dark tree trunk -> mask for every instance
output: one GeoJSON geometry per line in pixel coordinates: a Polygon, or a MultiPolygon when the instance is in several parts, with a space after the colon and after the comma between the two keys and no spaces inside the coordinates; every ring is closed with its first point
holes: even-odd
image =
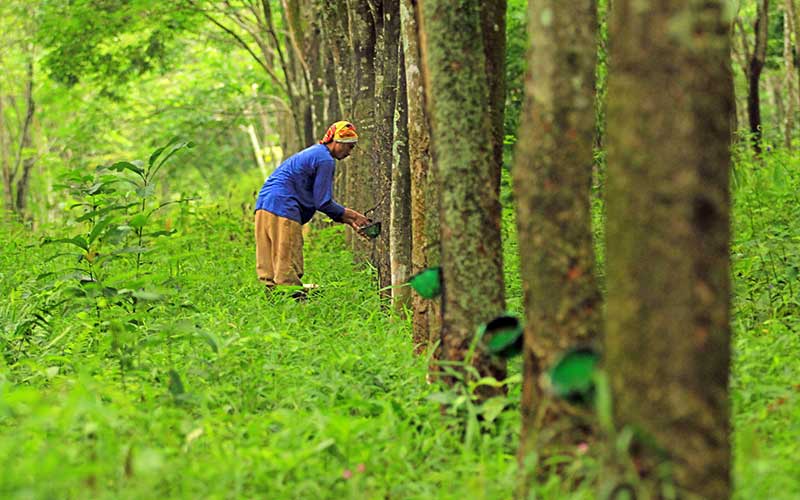
{"type": "Polygon", "coordinates": [[[748,114],[754,149],[757,153],[761,153],[762,129],[762,123],[760,105],[760,91],[759,86],[761,75],[766,59],[768,27],[768,0],[757,0],[757,17],[755,23],[755,44],[748,68],[748,114]]]}
{"type": "Polygon", "coordinates": [[[27,209],[28,191],[31,171],[35,163],[35,159],[30,154],[28,150],[32,147],[32,129],[35,112],[35,103],[33,95],[34,77],[33,48],[31,48],[30,58],[26,67],[25,98],[25,108],[26,112],[22,127],[14,170],[11,178],[16,179],[15,198],[13,209],[18,215],[24,215],[27,209]],[[19,178],[16,177],[19,172],[19,178]]]}
{"type": "MultiPolygon", "coordinates": [[[[395,0],[373,0],[372,4],[376,33],[376,61],[375,65],[376,79],[376,92],[374,102],[376,120],[374,150],[374,156],[378,161],[371,166],[373,186],[372,190],[375,195],[373,204],[376,208],[372,218],[381,221],[388,226],[391,218],[392,148],[395,108],[397,97],[398,52],[400,33],[399,2],[395,0]]],[[[384,290],[384,296],[391,297],[392,277],[390,255],[390,239],[388,234],[375,240],[373,264],[378,271],[380,288],[384,290]]]]}
{"type": "Polygon", "coordinates": [[[674,483],[677,498],[730,498],[730,433],[728,387],[730,356],[729,208],[730,126],[733,92],[729,61],[729,34],[722,1],[675,0],[646,4],[631,0],[615,0],[612,16],[608,117],[609,129],[607,212],[607,287],[606,364],[614,400],[616,426],[640,429],[632,450],[646,496],[657,497],[666,480],[674,483]],[[682,29],[676,30],[675,19],[682,19],[682,29]],[[669,479],[660,473],[669,465],[669,479]]]}
{"type": "MultiPolygon", "coordinates": [[[[482,10],[481,17],[484,48],[489,89],[489,102],[491,121],[492,157],[493,164],[492,181],[492,188],[499,194],[501,171],[503,164],[504,126],[504,119],[506,84],[505,80],[506,34],[506,28],[505,17],[507,6],[506,0],[484,1],[481,6],[482,10]]],[[[496,209],[500,210],[499,202],[496,209]]]]}
{"type": "MultiPolygon", "coordinates": [[[[590,415],[551,397],[543,383],[543,373],[569,348],[594,344],[599,339],[601,324],[601,298],[595,279],[590,203],[595,123],[594,86],[596,55],[596,1],[532,0],[529,4],[531,46],[529,50],[524,109],[515,158],[514,177],[520,257],[526,316],[522,402],[522,431],[519,454],[521,467],[531,453],[537,453],[542,464],[548,456],[573,454],[578,444],[589,439],[593,423],[590,415]],[[545,22],[545,12],[551,12],[550,22],[545,22]]],[[[526,498],[531,478],[523,476],[521,487],[526,498]]]]}
{"type": "MultiPolygon", "coordinates": [[[[370,0],[355,0],[349,3],[350,30],[352,35],[353,53],[354,83],[352,119],[359,133],[359,145],[354,150],[349,160],[347,182],[353,208],[365,213],[377,206],[378,194],[374,192],[374,178],[380,159],[376,145],[377,121],[375,99],[376,77],[375,67],[376,51],[376,29],[373,15],[370,9],[370,0]]],[[[358,262],[374,261],[376,256],[375,242],[366,242],[359,238],[352,238],[353,251],[358,262]]]]}
{"type": "MultiPolygon", "coordinates": [[[[475,132],[491,130],[492,123],[489,105],[489,87],[483,43],[480,0],[462,0],[459,9],[454,9],[450,2],[442,0],[426,0],[420,3],[424,21],[425,67],[434,149],[440,183],[441,259],[443,271],[443,313],[441,358],[451,364],[465,361],[478,326],[501,314],[504,309],[504,299],[501,234],[497,195],[493,188],[494,166],[492,140],[475,139],[475,132]]],[[[505,363],[489,357],[482,347],[478,347],[472,362],[480,375],[502,380],[506,376],[505,363]]],[[[487,397],[500,391],[483,385],[478,391],[480,397],[487,397]]],[[[468,371],[453,364],[463,378],[469,379],[468,371]]],[[[445,380],[453,384],[456,380],[448,375],[445,380]]]]}
{"type": "MultiPolygon", "coordinates": [[[[12,161],[10,157],[10,141],[5,114],[4,106],[6,97],[4,90],[0,85],[0,166],[2,169],[3,193],[4,209],[12,211],[14,207],[14,199],[13,188],[14,180],[12,176],[12,169],[11,167],[12,161]]],[[[1,64],[3,59],[0,59],[1,64]]]]}
{"type": "MultiPolygon", "coordinates": [[[[353,50],[349,33],[349,17],[346,0],[322,1],[318,0],[316,4],[318,16],[321,20],[322,37],[326,50],[330,52],[330,57],[326,62],[326,78],[329,91],[328,118],[325,127],[336,121],[353,119],[353,95],[354,73],[353,50]]],[[[351,172],[353,165],[352,161],[338,163],[336,171],[336,197],[347,206],[353,206],[353,200],[351,172]]],[[[352,232],[347,231],[348,242],[352,244],[352,232]]]]}

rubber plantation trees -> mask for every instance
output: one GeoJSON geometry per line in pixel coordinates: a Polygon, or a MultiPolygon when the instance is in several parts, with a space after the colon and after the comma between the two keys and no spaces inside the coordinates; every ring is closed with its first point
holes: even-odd
{"type": "MultiPolygon", "coordinates": [[[[590,208],[590,189],[592,176],[594,119],[594,77],[596,57],[596,5],[594,0],[567,2],[556,0],[532,0],[529,5],[531,47],[528,56],[528,73],[525,86],[526,96],[513,174],[517,204],[521,275],[523,282],[526,318],[522,407],[522,431],[519,455],[521,465],[526,472],[541,471],[541,461],[548,457],[571,452],[589,437],[593,426],[590,412],[576,410],[567,402],[552,395],[542,376],[564,352],[576,345],[588,345],[598,338],[601,326],[600,294],[595,281],[590,208]],[[540,457],[540,463],[528,463],[532,456],[540,457]]],[[[528,481],[522,480],[523,495],[527,496],[528,481]]]]}
{"type": "MultiPolygon", "coordinates": [[[[504,27],[505,9],[495,9],[495,19],[488,21],[481,18],[489,13],[478,0],[459,1],[425,0],[421,5],[427,100],[432,126],[433,148],[440,188],[441,256],[444,287],[442,300],[441,361],[451,373],[444,379],[452,383],[460,377],[469,378],[472,371],[463,365],[478,326],[499,315],[504,310],[504,298],[499,195],[492,119],[498,107],[489,97],[499,95],[494,90],[496,83],[488,74],[484,47],[489,35],[481,27],[504,27]]],[[[490,357],[480,347],[471,361],[480,376],[491,376],[498,380],[505,379],[505,362],[490,357]]],[[[478,392],[486,397],[497,390],[484,385],[478,392]]],[[[493,61],[493,70],[503,73],[503,61],[493,61]]]]}
{"type": "Polygon", "coordinates": [[[728,498],[730,494],[730,437],[728,383],[730,356],[729,300],[731,292],[729,270],[729,221],[730,115],[733,111],[733,92],[729,56],[729,30],[723,1],[670,0],[654,3],[620,0],[613,4],[608,98],[607,291],[606,365],[614,398],[616,426],[636,430],[633,452],[638,473],[651,498],[662,496],[666,481],[683,498],[728,498]]]}

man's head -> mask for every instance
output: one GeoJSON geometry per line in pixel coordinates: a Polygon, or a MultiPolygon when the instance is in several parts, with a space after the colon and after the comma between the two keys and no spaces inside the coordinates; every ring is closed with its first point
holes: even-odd
{"type": "Polygon", "coordinates": [[[353,149],[356,145],[358,140],[358,136],[355,128],[352,123],[345,121],[338,121],[330,126],[320,143],[326,145],[334,158],[341,160],[349,156],[353,149]]]}

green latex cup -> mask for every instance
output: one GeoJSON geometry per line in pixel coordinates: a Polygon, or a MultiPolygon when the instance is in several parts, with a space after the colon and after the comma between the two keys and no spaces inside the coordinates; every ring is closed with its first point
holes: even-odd
{"type": "Polygon", "coordinates": [[[411,277],[409,281],[410,286],[422,297],[426,299],[432,299],[441,294],[441,267],[433,267],[424,270],[411,277]]]}
{"type": "Polygon", "coordinates": [[[548,372],[552,391],[558,397],[575,404],[587,404],[593,402],[595,385],[594,380],[594,373],[600,358],[596,350],[586,347],[569,350],[560,359],[548,372]]]}
{"type": "Polygon", "coordinates": [[[486,341],[487,348],[491,354],[503,358],[510,358],[518,355],[522,353],[524,336],[522,326],[517,318],[509,315],[505,315],[496,318],[485,324],[480,327],[479,333],[486,341]]]}
{"type": "Polygon", "coordinates": [[[371,239],[377,238],[381,233],[381,221],[376,221],[360,228],[360,230],[363,234],[371,239]]]}

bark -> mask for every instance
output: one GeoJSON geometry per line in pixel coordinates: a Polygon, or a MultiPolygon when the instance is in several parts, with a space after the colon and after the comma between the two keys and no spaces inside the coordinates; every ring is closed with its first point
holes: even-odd
{"type": "MultiPolygon", "coordinates": [[[[772,122],[773,129],[778,136],[782,135],[783,127],[786,117],[786,110],[783,97],[783,78],[779,75],[767,75],[766,81],[767,89],[767,96],[771,99],[773,108],[772,118],[772,122]]],[[[762,139],[763,141],[763,132],[762,139]]]]}
{"type": "MultiPolygon", "coordinates": [[[[798,31],[800,28],[800,20],[794,0],[786,0],[785,6],[791,21],[790,27],[791,31],[792,44],[791,51],[793,56],[793,60],[796,61],[794,58],[798,57],[798,52],[797,45],[800,40],[800,34],[798,31]]],[[[793,91],[796,98],[795,103],[792,105],[795,110],[800,109],[800,65],[794,63],[794,68],[796,72],[793,78],[795,82],[795,87],[793,91]]]]}
{"type": "Polygon", "coordinates": [[[760,93],[759,86],[761,74],[766,60],[767,39],[768,31],[768,0],[757,0],[757,15],[754,28],[755,32],[755,41],[753,50],[748,63],[748,115],[754,150],[757,154],[761,152],[762,124],[760,105],[760,93]]]}
{"type": "Polygon", "coordinates": [[[293,87],[297,88],[297,106],[302,114],[303,124],[303,143],[305,148],[316,142],[315,134],[314,97],[310,59],[319,53],[319,44],[315,37],[315,31],[310,18],[302,13],[311,11],[312,5],[311,0],[282,0],[282,12],[287,29],[285,42],[289,69],[293,87]]]}
{"type": "Polygon", "coordinates": [[[405,73],[402,52],[400,50],[397,77],[397,92],[394,122],[393,154],[391,188],[391,209],[390,242],[392,297],[395,308],[400,312],[411,306],[411,289],[402,285],[407,282],[411,275],[411,250],[412,246],[411,231],[412,226],[410,205],[411,193],[411,186],[408,137],[408,111],[405,73]]]}
{"type": "Polygon", "coordinates": [[[784,123],[784,146],[790,150],[792,147],[792,143],[794,127],[794,118],[798,96],[796,68],[795,70],[792,36],[795,32],[792,0],[785,0],[784,9],[784,42],[783,53],[786,69],[784,85],[787,90],[787,100],[784,123]]]}
{"type": "MultiPolygon", "coordinates": [[[[4,89],[0,85],[0,166],[2,167],[3,189],[3,197],[5,209],[11,211],[14,206],[13,183],[14,180],[11,171],[11,162],[9,150],[9,145],[10,141],[8,136],[7,125],[5,118],[5,111],[4,107],[6,95],[3,92],[4,89]]],[[[3,59],[0,59],[1,64],[3,59]]]]}
{"type": "Polygon", "coordinates": [[[261,173],[263,178],[267,178],[269,174],[265,163],[263,150],[260,143],[256,132],[255,127],[251,122],[246,126],[241,126],[241,128],[248,136],[252,147],[254,159],[261,173]]]}
{"type": "MultiPolygon", "coordinates": [[[[348,191],[352,204],[357,211],[366,212],[377,206],[378,193],[374,192],[374,175],[379,162],[378,150],[375,146],[376,134],[375,78],[376,34],[374,18],[370,10],[369,0],[351,0],[349,12],[353,47],[354,87],[353,98],[353,120],[359,134],[359,145],[354,150],[348,162],[348,191]]],[[[352,238],[355,259],[360,262],[375,260],[375,247],[372,242],[365,242],[359,238],[352,238]]]]}
{"type": "Polygon", "coordinates": [[[31,47],[31,54],[26,66],[25,99],[25,116],[20,134],[19,145],[14,168],[10,179],[16,179],[14,210],[18,215],[24,215],[27,209],[27,203],[30,173],[35,163],[35,159],[27,150],[32,147],[32,128],[35,111],[35,103],[33,95],[34,77],[33,55],[31,47]]]}
{"type": "MultiPolygon", "coordinates": [[[[529,5],[531,46],[529,50],[525,94],[526,98],[513,169],[521,266],[526,318],[522,402],[522,431],[519,454],[521,467],[531,453],[539,453],[540,461],[549,456],[574,453],[577,445],[590,437],[593,419],[563,402],[550,399],[541,375],[570,347],[590,345],[599,339],[601,327],[601,298],[595,279],[590,203],[595,123],[594,96],[597,14],[595,1],[565,2],[561,0],[533,0],[529,5]]],[[[523,496],[527,497],[531,477],[522,479],[523,496]]]]}
{"type": "Polygon", "coordinates": [[[647,494],[652,499],[670,481],[677,490],[673,496],[688,498],[729,498],[731,491],[729,402],[727,392],[730,359],[729,274],[729,120],[733,93],[729,62],[729,40],[722,1],[673,0],[645,5],[633,0],[614,1],[609,79],[609,131],[607,211],[607,283],[606,366],[614,397],[615,425],[641,430],[632,451],[647,494]],[[661,475],[667,461],[672,462],[669,477],[661,475]],[[673,19],[685,20],[678,30],[673,19]]]}
{"type": "MultiPolygon", "coordinates": [[[[400,0],[403,50],[407,91],[409,156],[411,168],[412,275],[428,267],[439,264],[438,186],[430,149],[430,130],[429,119],[425,105],[425,88],[420,48],[419,9],[416,1],[400,0]]],[[[412,322],[414,348],[416,353],[422,353],[439,340],[440,314],[439,299],[426,300],[414,293],[412,322]]]]}
{"type": "MultiPolygon", "coordinates": [[[[443,272],[443,312],[441,356],[458,374],[444,377],[448,383],[455,384],[456,378],[469,379],[469,371],[458,364],[465,360],[478,326],[501,314],[504,308],[503,272],[500,256],[502,251],[498,199],[493,189],[493,146],[480,132],[491,130],[491,115],[489,109],[489,89],[481,25],[481,2],[477,0],[463,0],[458,10],[445,0],[426,0],[420,3],[424,21],[424,64],[429,86],[428,102],[440,187],[441,257],[443,272]]],[[[490,376],[501,381],[506,376],[505,362],[490,358],[479,345],[472,362],[480,376],[490,376]]],[[[482,399],[500,391],[483,385],[477,392],[482,399]]]]}
{"type": "MultiPolygon", "coordinates": [[[[383,221],[388,227],[391,217],[391,192],[393,148],[392,144],[395,107],[398,92],[397,83],[400,27],[399,2],[392,0],[373,0],[372,7],[376,32],[376,61],[375,65],[376,81],[376,94],[374,100],[376,119],[374,150],[376,161],[371,168],[376,173],[373,177],[373,191],[376,195],[374,203],[376,208],[372,219],[383,221]]],[[[390,234],[375,239],[375,252],[372,263],[378,271],[379,284],[387,298],[392,297],[389,287],[393,284],[390,254],[390,234]]]]}
{"type": "MultiPolygon", "coordinates": [[[[507,6],[506,0],[495,0],[481,3],[481,13],[482,31],[489,89],[489,103],[491,127],[492,153],[492,189],[499,195],[501,172],[503,161],[504,133],[504,117],[506,84],[505,79],[506,26],[505,17],[507,6]]],[[[500,207],[498,202],[498,212],[500,207]]]]}
{"type": "MultiPolygon", "coordinates": [[[[346,0],[320,1],[316,4],[318,16],[321,20],[321,33],[324,46],[330,54],[327,64],[326,73],[327,88],[330,89],[328,97],[328,118],[325,127],[336,121],[353,119],[353,110],[354,58],[349,29],[349,14],[346,0]]],[[[337,166],[335,193],[338,199],[347,206],[353,206],[353,195],[351,191],[352,181],[350,173],[352,165],[352,161],[340,162],[337,166]]],[[[348,231],[347,235],[348,243],[352,244],[352,233],[348,231]]],[[[356,127],[360,131],[360,124],[356,123],[356,127]]]]}

